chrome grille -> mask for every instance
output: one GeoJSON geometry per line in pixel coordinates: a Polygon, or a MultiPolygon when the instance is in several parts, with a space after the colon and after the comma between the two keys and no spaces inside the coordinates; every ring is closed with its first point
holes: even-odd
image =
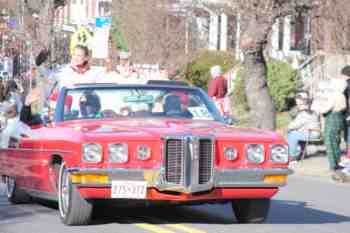
{"type": "Polygon", "coordinates": [[[167,182],[177,184],[181,184],[183,180],[183,175],[182,175],[184,167],[184,142],[183,140],[175,139],[171,139],[167,141],[166,152],[166,178],[167,182]]]}
{"type": "Polygon", "coordinates": [[[200,139],[199,150],[199,184],[204,184],[210,181],[210,179],[212,175],[212,153],[213,145],[211,141],[211,140],[206,139],[202,139],[201,141],[200,139]]]}
{"type": "Polygon", "coordinates": [[[190,192],[209,190],[212,186],[213,176],[213,170],[214,142],[213,138],[208,137],[186,136],[180,136],[178,137],[167,137],[165,143],[165,153],[164,170],[165,172],[164,177],[166,183],[177,185],[178,190],[186,190],[190,192]]]}

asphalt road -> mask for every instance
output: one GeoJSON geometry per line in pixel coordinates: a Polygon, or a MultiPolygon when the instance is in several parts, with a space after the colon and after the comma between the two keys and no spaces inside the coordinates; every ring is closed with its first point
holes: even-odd
{"type": "Polygon", "coordinates": [[[308,177],[292,176],[289,180],[288,186],[283,188],[278,195],[274,197],[267,223],[257,225],[251,224],[246,225],[237,224],[229,204],[176,207],[128,208],[129,209],[107,208],[100,209],[95,217],[92,225],[87,226],[69,227],[60,223],[58,210],[54,207],[36,203],[23,205],[10,205],[4,195],[3,185],[0,185],[0,233],[140,233],[215,233],[247,232],[252,233],[294,233],[298,231],[310,233],[345,233],[350,232],[350,184],[340,184],[324,179],[317,179],[308,177]]]}

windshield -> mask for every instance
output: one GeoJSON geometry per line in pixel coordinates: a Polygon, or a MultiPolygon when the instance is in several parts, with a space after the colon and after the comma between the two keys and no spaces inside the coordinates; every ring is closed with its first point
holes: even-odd
{"type": "Polygon", "coordinates": [[[148,118],[157,117],[166,117],[205,120],[221,120],[218,112],[213,103],[208,100],[207,96],[197,89],[182,88],[146,87],[119,87],[95,88],[86,88],[73,89],[65,91],[64,107],[62,112],[64,121],[79,119],[91,119],[114,118],[127,117],[131,118],[138,117],[148,118]]]}

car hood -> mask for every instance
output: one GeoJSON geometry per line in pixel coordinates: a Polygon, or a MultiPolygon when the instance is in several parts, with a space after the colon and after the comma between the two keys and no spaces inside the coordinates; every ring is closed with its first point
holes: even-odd
{"type": "Polygon", "coordinates": [[[68,127],[83,134],[88,137],[99,138],[111,138],[116,137],[131,138],[154,139],[168,136],[183,135],[213,136],[217,139],[223,140],[246,141],[252,142],[253,141],[266,142],[270,141],[283,140],[276,132],[250,128],[241,128],[224,124],[216,121],[208,121],[183,119],[164,118],[160,119],[138,119],[132,118],[134,119],[100,120],[79,120],[61,123],[60,126],[68,127]]]}

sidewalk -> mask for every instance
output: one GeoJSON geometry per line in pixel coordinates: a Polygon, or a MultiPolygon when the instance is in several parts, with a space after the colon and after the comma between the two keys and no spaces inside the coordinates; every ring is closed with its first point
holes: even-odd
{"type": "MultiPolygon", "coordinates": [[[[308,156],[303,161],[299,161],[295,164],[290,165],[290,167],[294,172],[295,175],[306,176],[308,176],[320,178],[328,180],[332,180],[331,177],[331,172],[329,168],[329,164],[328,159],[326,153],[326,149],[325,145],[321,144],[323,145],[309,145],[308,148],[308,156]]],[[[343,140],[340,145],[340,149],[341,149],[343,155],[347,154],[346,147],[347,147],[343,140]]]]}
{"type": "Polygon", "coordinates": [[[328,179],[331,180],[331,173],[329,169],[328,161],[327,156],[323,153],[319,153],[306,158],[302,161],[298,161],[298,163],[296,164],[290,165],[290,169],[294,170],[294,174],[302,176],[310,176],[328,179]]]}

